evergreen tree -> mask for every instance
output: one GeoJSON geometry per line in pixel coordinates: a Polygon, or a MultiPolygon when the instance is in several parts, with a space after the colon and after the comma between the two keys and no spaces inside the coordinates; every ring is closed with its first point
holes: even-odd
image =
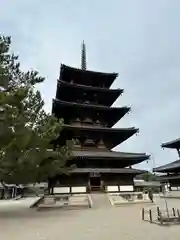
{"type": "Polygon", "coordinates": [[[145,181],[156,181],[156,177],[153,173],[149,172],[147,172],[145,173],[138,176],[137,175],[137,179],[141,179],[145,181]]]}
{"type": "Polygon", "coordinates": [[[44,78],[40,77],[36,71],[32,71],[24,72],[20,70],[20,65],[17,61],[18,57],[9,53],[10,49],[11,41],[9,37],[0,37],[0,118],[0,181],[4,183],[15,183],[13,184],[45,181],[50,179],[59,174],[63,173],[68,174],[68,168],[65,167],[67,161],[71,155],[72,143],[70,142],[65,146],[54,146],[54,142],[59,135],[63,127],[63,121],[57,119],[44,111],[44,101],[42,100],[40,92],[35,89],[36,84],[44,82],[44,78]]]}

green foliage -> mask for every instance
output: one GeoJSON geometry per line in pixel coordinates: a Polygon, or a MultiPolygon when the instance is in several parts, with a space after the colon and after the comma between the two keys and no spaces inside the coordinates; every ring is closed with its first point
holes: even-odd
{"type": "Polygon", "coordinates": [[[65,166],[67,161],[71,155],[72,144],[71,142],[64,146],[54,146],[53,143],[59,135],[63,127],[63,121],[57,119],[44,111],[44,102],[39,91],[35,90],[35,85],[44,81],[44,78],[40,77],[36,71],[32,71],[24,72],[20,70],[20,65],[17,61],[18,57],[9,53],[11,41],[10,37],[0,37],[0,84],[1,88],[0,93],[0,181],[3,181],[7,183],[25,183],[32,182],[43,181],[62,173],[68,174],[68,170],[65,166]]]}
{"type": "Polygon", "coordinates": [[[148,181],[155,181],[156,180],[156,176],[150,172],[147,172],[143,174],[142,173],[141,177],[143,180],[148,181]]]}

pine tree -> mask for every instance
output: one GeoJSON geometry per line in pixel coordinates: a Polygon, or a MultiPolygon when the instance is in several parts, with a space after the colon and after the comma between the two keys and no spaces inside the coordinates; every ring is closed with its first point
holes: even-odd
{"type": "Polygon", "coordinates": [[[8,37],[0,37],[0,120],[0,181],[4,183],[15,183],[13,184],[24,183],[46,181],[59,174],[68,174],[68,168],[66,168],[66,162],[71,156],[72,142],[70,142],[64,146],[55,146],[54,142],[59,135],[63,127],[63,121],[57,119],[44,111],[44,101],[42,100],[40,92],[35,89],[36,84],[44,82],[44,78],[40,77],[36,71],[32,71],[24,72],[20,70],[20,65],[17,61],[18,57],[9,53],[11,43],[11,39],[8,37]]]}

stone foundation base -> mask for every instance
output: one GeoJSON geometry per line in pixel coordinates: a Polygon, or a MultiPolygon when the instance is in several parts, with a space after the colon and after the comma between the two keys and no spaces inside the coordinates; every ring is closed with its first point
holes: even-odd
{"type": "Polygon", "coordinates": [[[126,204],[143,203],[149,203],[151,202],[148,197],[148,195],[141,192],[127,192],[125,193],[114,193],[108,194],[108,197],[111,204],[112,205],[116,206],[117,205],[126,204]]]}
{"type": "Polygon", "coordinates": [[[42,202],[38,205],[38,209],[53,208],[61,208],[78,207],[85,207],[90,208],[92,204],[91,205],[91,200],[87,194],[70,195],[66,195],[56,194],[54,195],[49,195],[45,196],[42,202]]]}

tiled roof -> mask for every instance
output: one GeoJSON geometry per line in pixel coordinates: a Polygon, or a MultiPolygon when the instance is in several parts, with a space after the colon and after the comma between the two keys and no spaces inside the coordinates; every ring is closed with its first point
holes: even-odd
{"type": "Polygon", "coordinates": [[[101,105],[95,104],[78,103],[74,102],[70,102],[64,101],[57,99],[53,99],[54,102],[58,104],[70,106],[80,107],[93,108],[101,110],[116,111],[121,111],[126,110],[128,112],[130,109],[131,108],[126,106],[122,107],[113,107],[101,105]]]}
{"type": "Polygon", "coordinates": [[[111,93],[119,93],[119,94],[123,92],[123,89],[114,89],[102,88],[93,86],[89,86],[75,83],[71,84],[73,83],[66,82],[62,80],[58,80],[59,85],[60,84],[69,86],[73,88],[84,88],[86,89],[99,91],[111,93]]]}
{"type": "Polygon", "coordinates": [[[178,138],[178,139],[164,143],[161,145],[163,148],[180,148],[180,138],[178,138]]]}
{"type": "Polygon", "coordinates": [[[144,153],[131,153],[111,151],[79,151],[75,150],[77,151],[73,151],[73,155],[76,157],[83,157],[98,158],[96,157],[106,158],[129,159],[137,159],[139,158],[145,160],[149,158],[149,155],[147,155],[144,153]]]}
{"type": "Polygon", "coordinates": [[[141,174],[146,172],[147,171],[137,169],[127,168],[74,168],[74,169],[70,171],[73,173],[89,173],[93,172],[104,173],[116,173],[133,174],[141,174]]]}
{"type": "Polygon", "coordinates": [[[134,185],[138,187],[160,187],[162,184],[158,181],[144,181],[140,182],[138,181],[134,181],[134,185]]]}
{"type": "Polygon", "coordinates": [[[172,175],[162,175],[157,177],[157,180],[160,181],[171,180],[176,179],[180,179],[180,174],[174,174],[172,175]]]}
{"type": "Polygon", "coordinates": [[[103,76],[110,76],[116,78],[118,75],[118,73],[109,73],[94,71],[89,70],[83,71],[82,69],[73,67],[63,64],[61,64],[61,69],[63,69],[75,72],[79,72],[83,73],[83,72],[87,74],[93,74],[103,76]]]}
{"type": "Polygon", "coordinates": [[[172,172],[179,168],[180,170],[180,160],[178,160],[167,164],[153,169],[154,172],[171,172],[172,170],[172,172]]]}

